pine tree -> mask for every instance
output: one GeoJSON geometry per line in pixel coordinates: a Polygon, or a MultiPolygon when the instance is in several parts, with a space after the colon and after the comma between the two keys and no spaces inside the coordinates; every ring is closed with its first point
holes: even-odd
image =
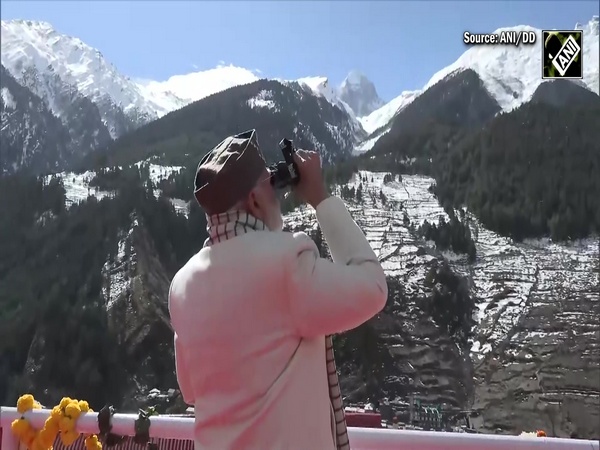
{"type": "Polygon", "coordinates": [[[360,183],[356,192],[356,199],[358,203],[362,203],[363,199],[362,190],[363,192],[363,187],[362,183],[360,183]]]}

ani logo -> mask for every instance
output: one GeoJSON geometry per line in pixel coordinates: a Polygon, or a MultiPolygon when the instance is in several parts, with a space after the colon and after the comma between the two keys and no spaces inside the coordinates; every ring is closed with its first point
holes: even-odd
{"type": "Polygon", "coordinates": [[[583,78],[582,30],[543,30],[542,33],[542,79],[579,79],[583,78]]]}

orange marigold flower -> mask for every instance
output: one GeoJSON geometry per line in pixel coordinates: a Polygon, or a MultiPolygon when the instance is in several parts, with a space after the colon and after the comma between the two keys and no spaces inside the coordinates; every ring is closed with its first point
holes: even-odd
{"type": "Polygon", "coordinates": [[[60,434],[63,445],[68,446],[72,445],[77,439],[79,437],[79,433],[73,430],[68,430],[70,431],[62,432],[60,434]]]}
{"type": "Polygon", "coordinates": [[[18,398],[17,405],[17,409],[20,414],[23,414],[34,407],[34,397],[30,394],[26,394],[18,398]]]}
{"type": "Polygon", "coordinates": [[[24,419],[22,418],[14,420],[11,424],[11,429],[16,436],[20,438],[23,438],[30,428],[30,427],[29,423],[24,419]]]}

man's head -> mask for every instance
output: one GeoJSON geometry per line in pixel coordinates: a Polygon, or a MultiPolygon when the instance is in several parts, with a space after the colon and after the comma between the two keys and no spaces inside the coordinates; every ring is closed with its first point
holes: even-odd
{"type": "Polygon", "coordinates": [[[250,130],[243,133],[226,138],[205,156],[200,162],[196,173],[194,194],[201,207],[210,215],[218,214],[234,209],[242,209],[263,221],[270,230],[281,230],[283,224],[281,214],[280,205],[275,191],[270,182],[270,175],[263,157],[260,151],[255,130],[250,130]]]}

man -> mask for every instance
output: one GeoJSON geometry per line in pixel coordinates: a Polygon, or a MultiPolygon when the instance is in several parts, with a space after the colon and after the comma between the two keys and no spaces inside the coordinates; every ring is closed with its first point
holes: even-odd
{"type": "Polygon", "coordinates": [[[386,304],[387,290],[385,275],[370,245],[341,200],[328,194],[322,178],[320,157],[316,152],[298,151],[295,156],[301,179],[295,190],[295,196],[313,207],[334,262],[321,258],[314,242],[304,233],[287,233],[282,231],[283,222],[277,195],[270,183],[270,176],[259,148],[256,134],[254,130],[226,139],[205,156],[198,166],[195,184],[195,197],[207,214],[209,236],[204,246],[173,278],[169,295],[169,308],[174,331],[177,377],[184,400],[195,407],[195,450],[345,450],[349,448],[330,335],[354,328],[378,313],[386,304]]]}

